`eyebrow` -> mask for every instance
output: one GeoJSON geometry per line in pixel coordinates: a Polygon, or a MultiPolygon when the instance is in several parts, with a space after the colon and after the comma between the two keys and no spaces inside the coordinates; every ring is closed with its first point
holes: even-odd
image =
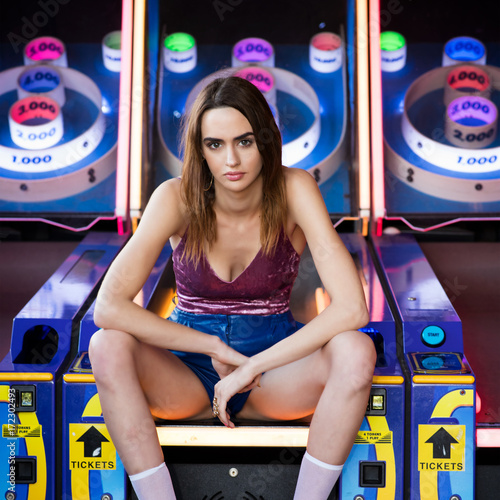
{"type": "MultiPolygon", "coordinates": [[[[232,139],[235,141],[241,140],[249,136],[253,136],[256,135],[252,132],[247,132],[245,133],[240,135],[232,139]]],[[[221,139],[211,137],[205,137],[203,140],[203,142],[225,142],[221,139]]]]}

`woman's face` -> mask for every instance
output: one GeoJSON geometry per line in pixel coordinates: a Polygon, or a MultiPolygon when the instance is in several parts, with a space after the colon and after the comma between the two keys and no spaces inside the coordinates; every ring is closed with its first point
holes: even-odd
{"type": "Polygon", "coordinates": [[[203,114],[201,123],[202,145],[202,153],[214,177],[214,185],[237,192],[243,191],[253,185],[256,180],[260,175],[262,168],[262,159],[256,143],[255,136],[250,123],[242,113],[232,107],[226,107],[208,110],[203,114]]]}

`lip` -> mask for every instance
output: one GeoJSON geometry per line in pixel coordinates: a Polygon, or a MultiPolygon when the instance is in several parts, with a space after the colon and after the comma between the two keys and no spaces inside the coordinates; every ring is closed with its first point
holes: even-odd
{"type": "Polygon", "coordinates": [[[225,174],[224,174],[228,180],[232,181],[236,181],[240,179],[244,176],[244,172],[236,171],[232,172],[229,172],[225,174]]]}

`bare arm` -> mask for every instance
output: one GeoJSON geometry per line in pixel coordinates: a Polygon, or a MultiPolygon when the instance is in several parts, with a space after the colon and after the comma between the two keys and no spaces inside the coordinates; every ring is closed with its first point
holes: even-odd
{"type": "Polygon", "coordinates": [[[96,325],[101,328],[125,331],[141,341],[158,347],[193,352],[200,352],[230,364],[238,365],[246,358],[229,348],[218,338],[166,320],[134,303],[133,300],[144,284],[165,244],[172,235],[183,233],[187,224],[179,191],[179,181],[174,179],[164,183],[156,189],[151,198],[135,233],[108,270],[97,297],[94,318],[96,325]]]}

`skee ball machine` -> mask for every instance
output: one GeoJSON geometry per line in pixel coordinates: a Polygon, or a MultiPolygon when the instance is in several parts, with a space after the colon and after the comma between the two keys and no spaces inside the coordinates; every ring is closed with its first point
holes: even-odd
{"type": "Polygon", "coordinates": [[[22,283],[30,280],[30,271],[35,282],[45,266],[50,268],[50,276],[39,290],[29,290],[31,298],[20,310],[12,310],[12,334],[2,325],[2,338],[10,341],[10,348],[0,364],[0,414],[2,433],[0,448],[1,495],[9,500],[51,500],[64,498],[61,491],[61,448],[62,434],[61,376],[76,352],[80,322],[92,301],[104,273],[127,239],[132,17],[132,2],[111,2],[46,0],[3,4],[0,25],[0,216],[6,241],[2,243],[2,274],[14,300],[18,294],[25,295],[22,283]],[[22,241],[9,242],[9,234],[22,241]],[[40,253],[41,241],[45,244],[45,253],[40,253]]]}
{"type": "Polygon", "coordinates": [[[499,4],[457,10],[453,2],[421,2],[414,4],[373,0],[370,5],[372,157],[373,175],[373,229],[371,241],[398,325],[398,350],[406,378],[405,499],[456,500],[494,498],[498,495],[499,393],[496,382],[499,376],[498,303],[500,250],[498,224],[500,213],[500,138],[497,131],[499,94],[500,41],[496,21],[500,13],[499,4]]]}
{"type": "MultiPolygon", "coordinates": [[[[134,53],[146,54],[144,80],[145,117],[143,134],[145,141],[141,155],[146,159],[142,190],[131,191],[131,211],[139,215],[152,189],[165,180],[181,174],[180,123],[200,89],[214,77],[234,74],[253,82],[267,98],[283,134],[283,161],[285,165],[306,169],[317,181],[333,220],[357,264],[371,310],[371,320],[365,331],[377,345],[379,360],[366,416],[338,488],[330,498],[402,498],[403,464],[403,375],[396,356],[395,326],[363,236],[367,233],[370,197],[368,98],[368,45],[357,37],[367,33],[367,3],[348,1],[335,6],[318,2],[291,9],[288,2],[216,2],[195,5],[150,1],[147,6],[146,50],[137,49],[134,53]]],[[[300,461],[307,439],[308,426],[286,423],[241,422],[231,434],[216,422],[162,422],[157,429],[174,482],[178,498],[292,498],[300,461]]],[[[329,299],[322,286],[310,256],[304,253],[298,280],[292,296],[292,310],[299,321],[308,321],[324,308],[329,299]]],[[[166,289],[175,291],[175,281],[168,269],[164,275],[166,289]]],[[[133,26],[138,40],[141,26],[137,21],[133,26]]],[[[167,315],[172,304],[164,308],[167,315]]]]}

